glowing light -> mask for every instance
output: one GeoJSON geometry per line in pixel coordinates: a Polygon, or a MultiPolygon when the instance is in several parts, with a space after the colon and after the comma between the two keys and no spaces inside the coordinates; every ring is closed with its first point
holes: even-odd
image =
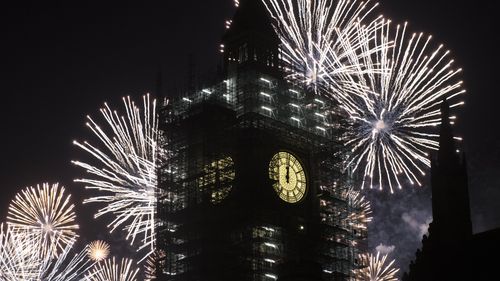
{"type": "Polygon", "coordinates": [[[267,79],[263,78],[260,78],[260,80],[269,84],[271,84],[271,81],[267,79]]]}
{"type": "MultiPolygon", "coordinates": [[[[20,229],[9,225],[6,229],[2,224],[0,227],[0,280],[19,281],[30,281],[34,280],[53,281],[81,280],[82,275],[88,272],[93,263],[86,258],[87,248],[74,255],[70,255],[73,251],[75,240],[73,239],[66,244],[59,254],[57,258],[53,256],[51,251],[45,251],[43,243],[39,243],[40,237],[36,230],[27,229],[20,229]]],[[[52,247],[57,247],[54,243],[52,247]]]]}
{"type": "Polygon", "coordinates": [[[2,223],[0,226],[0,280],[11,280],[16,281],[31,280],[35,278],[39,275],[39,269],[41,265],[41,260],[38,254],[32,251],[38,248],[38,244],[36,237],[32,235],[27,235],[27,231],[20,231],[10,226],[5,227],[2,223]]]}
{"type": "Polygon", "coordinates": [[[265,110],[271,113],[273,110],[271,108],[264,106],[260,107],[264,110],[265,110]]]}
{"type": "Polygon", "coordinates": [[[271,279],[275,280],[279,279],[278,278],[276,275],[267,273],[266,272],[265,276],[271,279]]]}
{"type": "Polygon", "coordinates": [[[81,251],[74,255],[69,255],[72,253],[74,241],[70,244],[68,244],[59,257],[55,259],[48,257],[44,258],[40,269],[38,278],[34,280],[53,281],[82,280],[83,274],[88,274],[88,276],[93,276],[93,274],[89,274],[89,271],[95,263],[88,259],[87,258],[88,247],[86,247],[81,251]]]}
{"type": "Polygon", "coordinates": [[[275,244],[267,242],[265,242],[264,245],[271,248],[276,249],[279,247],[275,244]]]}
{"type": "Polygon", "coordinates": [[[233,186],[233,182],[235,178],[235,173],[234,162],[231,157],[225,157],[216,160],[204,166],[203,170],[204,174],[198,180],[198,186],[203,190],[210,194],[210,202],[214,204],[218,204],[222,202],[230,193],[233,186]]]}
{"type": "Polygon", "coordinates": [[[164,251],[160,250],[149,255],[144,266],[144,270],[145,280],[146,281],[156,280],[157,274],[157,269],[158,265],[162,263],[162,261],[166,255],[164,251]]]}
{"type": "Polygon", "coordinates": [[[114,257],[111,259],[107,259],[103,261],[105,262],[98,263],[94,266],[89,274],[85,276],[87,281],[136,281],[139,270],[133,266],[133,260],[129,259],[123,259],[118,263],[116,262],[114,257]]]}
{"type": "Polygon", "coordinates": [[[360,262],[363,268],[354,270],[355,280],[360,281],[398,281],[397,277],[395,275],[400,270],[392,267],[395,261],[395,259],[386,265],[387,255],[380,257],[380,253],[377,253],[377,255],[368,254],[360,255],[360,262]]]}
{"type": "Polygon", "coordinates": [[[263,226],[262,228],[267,231],[271,232],[275,232],[276,230],[274,228],[263,226]]]}
{"type": "Polygon", "coordinates": [[[263,97],[271,98],[271,95],[264,92],[260,92],[260,95],[265,96],[263,97]]]}
{"type": "Polygon", "coordinates": [[[349,208],[349,212],[347,220],[351,225],[353,229],[357,231],[360,235],[364,229],[366,232],[368,223],[372,221],[372,213],[370,201],[366,200],[364,196],[361,196],[360,192],[352,188],[349,188],[346,193],[345,196],[347,200],[349,208]]]}
{"type": "Polygon", "coordinates": [[[317,99],[314,99],[314,101],[319,103],[323,105],[325,104],[325,102],[321,100],[317,99]]]}
{"type": "Polygon", "coordinates": [[[99,262],[107,258],[110,252],[110,245],[105,242],[101,240],[97,240],[90,243],[88,247],[88,256],[91,260],[99,262]]]}
{"type": "MultiPolygon", "coordinates": [[[[393,48],[380,48],[374,56],[364,56],[360,63],[366,68],[365,72],[353,73],[350,79],[340,82],[357,94],[341,96],[332,90],[330,97],[337,100],[350,118],[352,127],[346,143],[350,150],[346,164],[355,172],[360,172],[363,176],[362,188],[368,185],[371,189],[375,184],[381,189],[386,185],[393,193],[395,186],[402,188],[402,179],[406,179],[409,183],[421,185],[419,178],[425,173],[423,168],[430,167],[429,150],[438,150],[438,135],[431,129],[440,124],[440,105],[444,99],[452,100],[465,93],[460,80],[460,70],[451,70],[453,60],[449,58],[449,51],[445,51],[442,45],[436,48],[431,47],[431,37],[426,37],[422,34],[408,34],[406,25],[393,28],[390,21],[382,20],[382,27],[378,30],[372,45],[389,45],[393,42],[393,48]]],[[[371,48],[368,44],[365,49],[371,48]]]]}
{"type": "Polygon", "coordinates": [[[366,24],[362,23],[377,5],[369,2],[341,0],[337,1],[323,0],[312,1],[308,0],[262,0],[273,20],[273,25],[281,42],[283,52],[282,59],[288,72],[287,79],[316,89],[331,85],[336,76],[348,75],[353,72],[357,72],[359,68],[359,61],[362,57],[370,55],[372,50],[365,51],[362,46],[372,39],[357,35],[362,30],[366,33],[372,33],[379,27],[375,24],[366,24]]]}
{"type": "Polygon", "coordinates": [[[84,203],[96,203],[104,205],[96,214],[96,218],[109,214],[114,215],[114,219],[108,225],[112,232],[120,226],[127,234],[126,238],[131,240],[131,245],[140,236],[140,250],[148,247],[150,252],[154,250],[155,233],[156,200],[160,191],[157,187],[157,171],[158,159],[163,155],[157,144],[158,132],[158,124],[155,100],[151,101],[148,94],[143,99],[142,112],[129,97],[123,99],[126,116],[121,116],[107,105],[101,111],[103,117],[107,124],[107,130],[101,127],[89,116],[87,125],[99,140],[103,150],[86,141],[82,143],[74,141],[74,144],[92,156],[96,164],[90,164],[78,161],[73,161],[74,164],[86,170],[89,177],[75,180],[85,184],[87,189],[95,190],[98,195],[85,200],[84,203]]]}
{"type": "Polygon", "coordinates": [[[9,225],[21,230],[28,231],[36,236],[39,245],[36,247],[41,249],[40,255],[44,256],[57,257],[60,251],[64,250],[65,246],[73,241],[77,237],[76,230],[80,227],[75,223],[76,215],[74,209],[74,205],[70,203],[71,196],[66,194],[64,187],[59,187],[58,183],[51,185],[44,183],[44,184],[26,188],[16,195],[15,199],[10,203],[7,219],[9,225]]]}

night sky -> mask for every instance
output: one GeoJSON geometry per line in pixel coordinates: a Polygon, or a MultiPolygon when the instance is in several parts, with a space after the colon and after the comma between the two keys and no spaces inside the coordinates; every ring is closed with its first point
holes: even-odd
{"type": "MultiPolygon", "coordinates": [[[[0,189],[0,222],[6,215],[9,202],[21,188],[43,182],[58,182],[68,187],[77,203],[83,198],[83,186],[73,183],[73,178],[80,177],[82,171],[71,165],[69,160],[85,158],[72,144],[72,139],[87,139],[91,134],[84,126],[86,114],[97,116],[99,107],[106,101],[115,106],[121,106],[121,96],[129,95],[138,100],[143,94],[154,91],[157,73],[161,65],[167,89],[181,88],[186,84],[189,56],[193,57],[199,73],[215,71],[221,59],[218,50],[225,22],[234,12],[233,0],[185,0],[181,1],[137,1],[133,4],[123,1],[116,5],[98,3],[58,1],[43,1],[44,4],[2,5],[0,9],[0,133],[0,189]]],[[[463,137],[469,165],[470,191],[474,230],[478,232],[500,227],[500,135],[497,82],[498,51],[495,42],[499,40],[498,31],[493,29],[494,1],[394,0],[383,0],[378,11],[396,22],[409,21],[411,30],[433,34],[436,41],[442,42],[452,51],[458,65],[464,67],[464,79],[468,94],[465,107],[461,110],[455,132],[463,137]]],[[[411,257],[419,244],[421,227],[430,217],[429,188],[407,190],[393,196],[372,192],[375,215],[371,245],[382,244],[395,247],[395,257],[404,256],[404,261],[411,257]]],[[[105,236],[104,218],[96,223],[92,220],[93,206],[83,208],[78,204],[78,220],[81,226],[81,242],[100,238],[120,240],[119,233],[112,238],[105,236]]]]}

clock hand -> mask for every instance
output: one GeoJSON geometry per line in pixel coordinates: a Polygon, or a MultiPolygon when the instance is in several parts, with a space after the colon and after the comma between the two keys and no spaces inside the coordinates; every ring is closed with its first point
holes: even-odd
{"type": "Polygon", "coordinates": [[[286,169],[286,180],[288,184],[289,182],[289,166],[287,166],[286,169]]]}

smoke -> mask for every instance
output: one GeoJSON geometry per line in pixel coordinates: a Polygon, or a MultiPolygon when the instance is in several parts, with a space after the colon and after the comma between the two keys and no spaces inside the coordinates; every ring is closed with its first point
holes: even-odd
{"type": "Polygon", "coordinates": [[[392,253],[395,249],[397,247],[393,245],[389,246],[385,245],[381,243],[381,244],[376,247],[376,251],[383,255],[387,255],[392,253]]]}
{"type": "Polygon", "coordinates": [[[364,191],[372,206],[374,219],[368,226],[369,235],[368,244],[370,252],[378,251],[382,254],[388,254],[391,259],[395,259],[395,267],[400,268],[399,274],[401,275],[408,270],[409,262],[415,259],[415,253],[417,249],[421,248],[421,243],[423,236],[427,231],[428,225],[431,221],[432,217],[431,200],[431,192],[430,188],[424,187],[406,187],[402,190],[398,190],[395,194],[390,194],[386,191],[371,190],[367,192],[364,191]]]}
{"type": "Polygon", "coordinates": [[[429,216],[427,210],[421,210],[413,209],[409,212],[406,212],[402,214],[402,219],[408,226],[411,229],[417,234],[417,238],[420,238],[427,233],[430,222],[432,222],[432,217],[429,216]]]}

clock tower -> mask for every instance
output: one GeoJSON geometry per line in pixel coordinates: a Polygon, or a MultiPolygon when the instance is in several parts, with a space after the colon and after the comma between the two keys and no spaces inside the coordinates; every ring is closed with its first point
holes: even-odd
{"type": "Polygon", "coordinates": [[[188,280],[213,281],[236,280],[291,281],[350,280],[353,271],[357,266],[356,257],[366,238],[366,231],[349,220],[356,207],[349,203],[348,185],[340,168],[342,147],[337,143],[341,133],[332,114],[333,105],[286,81],[279,60],[279,40],[273,30],[264,6],[257,0],[243,0],[240,5],[226,34],[223,38],[225,77],[218,83],[195,93],[191,93],[163,108],[161,115],[161,145],[166,152],[164,163],[159,170],[159,185],[164,194],[159,198],[157,243],[166,255],[159,263],[157,280],[188,280]]]}

